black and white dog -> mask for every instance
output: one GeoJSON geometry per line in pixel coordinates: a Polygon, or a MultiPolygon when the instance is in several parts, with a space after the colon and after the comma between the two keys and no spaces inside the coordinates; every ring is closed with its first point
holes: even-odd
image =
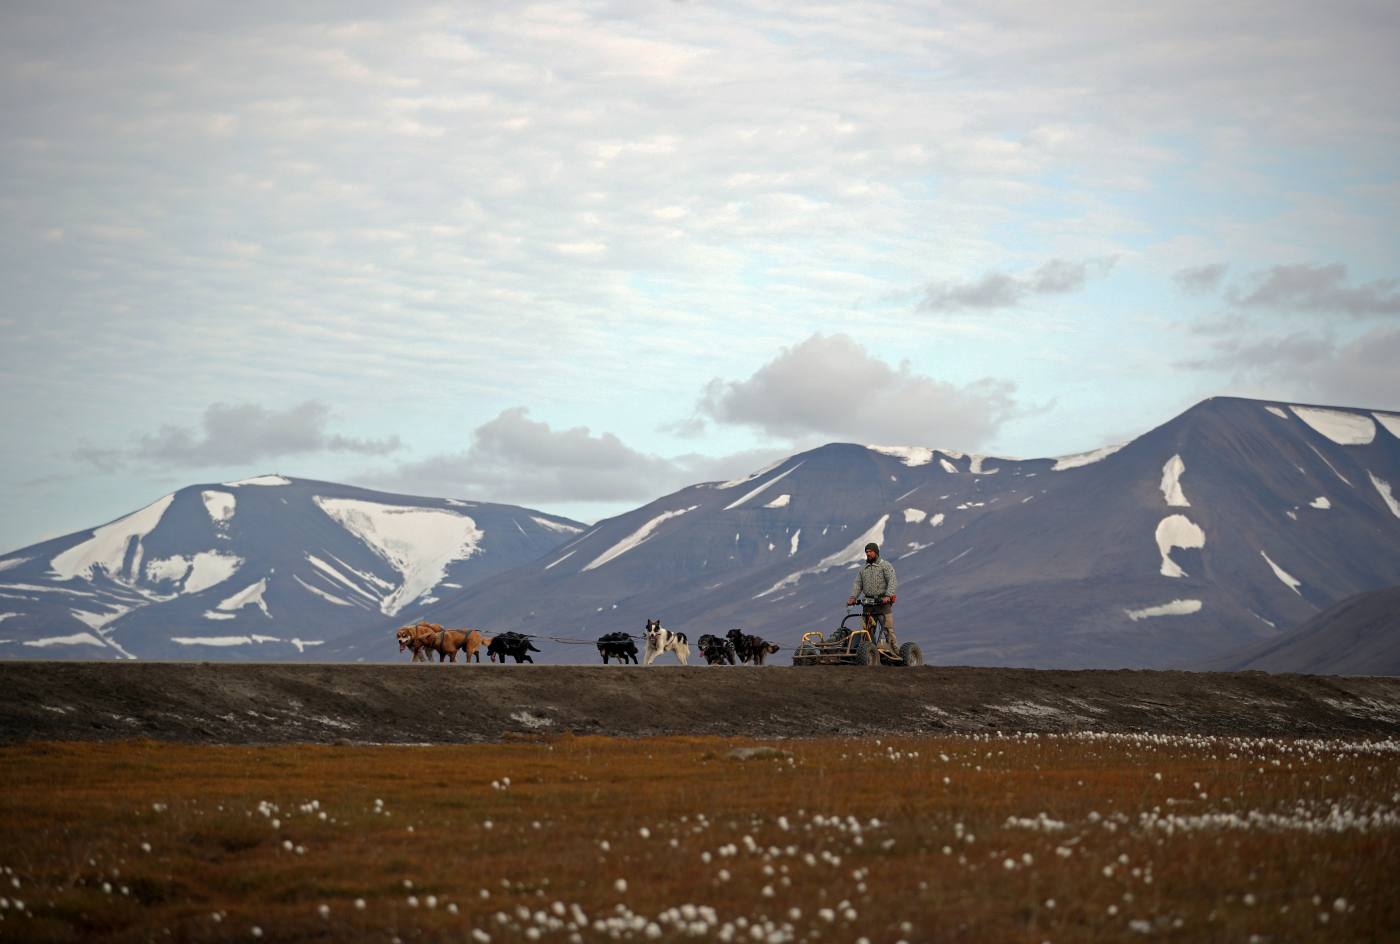
{"type": "Polygon", "coordinates": [[[734,645],[729,639],[709,634],[705,634],[698,638],[697,646],[709,665],[724,664],[735,665],[737,660],[734,645]]]}
{"type": "Polygon", "coordinates": [[[672,632],[662,627],[659,619],[647,619],[645,631],[646,643],[644,659],[644,665],[651,665],[657,657],[667,651],[674,652],[682,665],[688,665],[690,650],[687,638],[684,633],[672,632]]]}

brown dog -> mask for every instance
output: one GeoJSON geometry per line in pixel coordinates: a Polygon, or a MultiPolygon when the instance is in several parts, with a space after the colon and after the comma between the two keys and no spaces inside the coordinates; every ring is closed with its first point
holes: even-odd
{"type": "Polygon", "coordinates": [[[431,661],[428,651],[436,651],[439,655],[439,662],[448,661],[455,663],[458,652],[466,651],[464,661],[481,661],[480,654],[487,641],[478,630],[452,630],[424,621],[400,628],[395,634],[401,652],[409,648],[413,653],[412,662],[431,661]]]}

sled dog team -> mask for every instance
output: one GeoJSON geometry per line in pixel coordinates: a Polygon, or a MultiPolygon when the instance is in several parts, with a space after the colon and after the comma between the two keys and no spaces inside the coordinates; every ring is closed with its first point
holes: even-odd
{"type": "MultiPolygon", "coordinates": [[[[455,663],[459,652],[464,653],[464,661],[481,663],[480,650],[485,649],[491,661],[504,663],[508,654],[518,663],[535,661],[527,653],[538,650],[523,633],[507,632],[489,638],[476,629],[464,630],[445,629],[437,624],[420,621],[415,624],[397,629],[396,636],[400,652],[411,649],[413,662],[431,661],[431,652],[438,652],[439,662],[448,661],[455,663]]],[[[735,628],[722,637],[705,634],[696,643],[708,665],[740,663],[763,665],[767,656],[778,652],[780,647],[735,628]]],[[[645,629],[645,651],[642,664],[650,665],[664,653],[674,653],[681,665],[688,665],[691,648],[686,634],[665,629],[659,619],[647,619],[645,629]]],[[[597,647],[605,665],[613,657],[620,663],[638,664],[636,644],[627,632],[612,632],[598,638],[597,647]]]]}

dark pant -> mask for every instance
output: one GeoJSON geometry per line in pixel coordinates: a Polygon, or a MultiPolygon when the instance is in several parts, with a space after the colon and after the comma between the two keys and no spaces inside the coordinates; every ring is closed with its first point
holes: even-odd
{"type": "Polygon", "coordinates": [[[863,624],[866,629],[871,632],[872,638],[878,642],[880,638],[877,631],[878,624],[883,623],[885,634],[892,649],[896,645],[894,623],[892,613],[892,604],[863,605],[863,624]]]}

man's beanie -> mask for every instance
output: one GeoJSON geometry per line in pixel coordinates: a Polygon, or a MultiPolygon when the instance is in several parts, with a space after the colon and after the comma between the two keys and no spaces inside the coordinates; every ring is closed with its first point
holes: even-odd
{"type": "Polygon", "coordinates": [[[879,547],[877,543],[871,542],[866,545],[865,548],[866,551],[874,551],[879,555],[879,547]]]}

